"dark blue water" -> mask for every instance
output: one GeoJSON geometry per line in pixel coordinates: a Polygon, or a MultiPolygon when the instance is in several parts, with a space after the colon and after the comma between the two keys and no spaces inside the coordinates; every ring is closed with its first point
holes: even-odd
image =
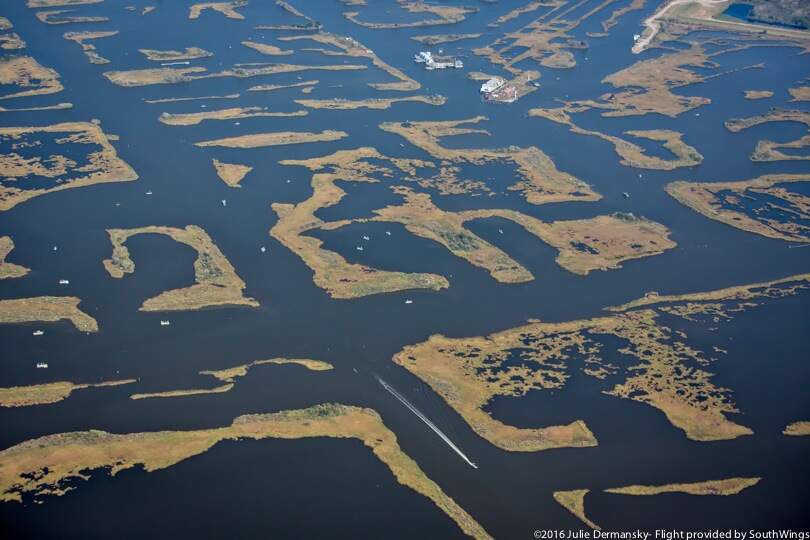
{"type": "MultiPolygon", "coordinates": [[[[60,94],[16,100],[8,107],[39,106],[68,100],[73,110],[1,114],[4,127],[98,118],[106,132],[120,135],[116,150],[141,176],[137,182],[99,185],[36,198],[0,215],[0,232],[16,241],[9,260],[33,269],[25,278],[0,282],[0,298],[72,293],[101,325],[99,334],[85,335],[66,323],[0,326],[1,386],[61,380],[80,382],[123,377],[139,378],[136,385],[81,391],[53,406],[0,410],[0,448],[43,434],[94,428],[121,433],[165,429],[196,429],[227,425],[239,414],[274,411],[332,401],[375,408],[423,470],[497,538],[526,538],[535,528],[580,526],[550,495],[554,490],[762,475],[766,480],[738,497],[692,499],[685,497],[630,498],[594,493],[587,501],[595,522],[617,529],[675,522],[679,528],[730,526],[784,527],[806,525],[808,441],[779,434],[786,423],[808,417],[808,295],[771,302],[713,330],[689,327],[690,343],[709,351],[713,343],[730,351],[712,366],[718,385],[729,387],[755,436],[715,443],[690,442],[653,407],[600,394],[600,381],[576,375],[564,390],[491,403],[494,416],[519,426],[538,426],[584,418],[601,442],[599,448],[522,454],[501,451],[479,437],[422,382],[389,361],[395,352],[436,332],[454,336],[482,335],[521,324],[527,319],[566,320],[599,315],[602,307],[634,299],[647,291],[690,292],[778,278],[808,271],[810,252],[710,221],[669,198],[661,188],[672,180],[739,180],[776,172],[810,172],[806,162],[751,163],[748,157],[759,139],[792,140],[804,134],[799,125],[766,124],[732,135],[722,122],[789,104],[786,89],[809,73],[796,48],[755,48],[719,57],[723,70],[764,62],[765,69],[739,71],[677,91],[711,98],[711,104],[678,117],[605,118],[594,112],[578,115],[583,127],[616,134],[633,129],[676,129],[706,157],[700,166],[672,171],[640,171],[619,165],[611,144],[526,115],[528,108],[556,106],[555,98],[587,99],[612,90],[600,80],[636,60],[656,57],[660,50],[632,56],[630,38],[655,5],[622,17],[607,38],[588,38],[611,9],[584,22],[571,36],[591,42],[588,51],[575,51],[578,67],[568,70],[542,69],[541,89],[509,107],[483,104],[466,71],[500,72],[470,51],[526,24],[543,11],[522,16],[494,30],[486,25],[520,3],[476,4],[481,10],[457,25],[393,30],[371,30],[347,22],[337,1],[297,2],[334,33],[353,36],[423,85],[422,93],[439,93],[450,98],[443,108],[403,102],[385,111],[311,111],[307,117],[208,121],[188,128],[158,123],[160,112],[181,113],[236,106],[263,106],[279,112],[299,109],[292,99],[398,97],[398,92],[374,92],[366,83],[392,80],[363,59],[345,59],[370,69],[346,72],[315,71],[245,79],[215,78],[173,85],[120,88],[103,79],[102,71],[150,67],[137,48],[178,49],[197,45],[215,54],[194,63],[215,72],[241,62],[342,63],[344,58],[305,52],[268,58],[238,44],[247,38],[288,48],[308,45],[275,41],[276,33],[253,27],[300,21],[269,2],[254,1],[240,9],[246,20],[230,20],[210,11],[189,22],[186,5],[162,1],[151,15],[127,12],[120,1],[76,8],[75,14],[108,14],[110,23],[52,26],[40,23],[21,1],[9,2],[4,12],[40,63],[59,71],[65,90],[60,94]],[[451,288],[438,292],[416,291],[337,301],[315,286],[304,262],[267,234],[276,220],[270,202],[299,202],[310,196],[310,171],[277,163],[370,145],[391,156],[427,158],[399,137],[376,128],[383,121],[456,120],[481,114],[491,135],[450,138],[444,143],[453,147],[539,146],[563,170],[592,184],[603,200],[535,206],[505,188],[516,180],[510,165],[463,166],[463,176],[488,182],[494,197],[434,196],[434,203],[447,210],[509,207],[545,220],[578,219],[627,210],[667,224],[679,246],[657,257],[625,262],[622,270],[575,276],[554,263],[557,252],[513,223],[495,218],[470,222],[469,228],[513,257],[537,277],[534,282],[508,286],[396,224],[371,223],[311,233],[351,261],[391,270],[436,272],[448,277],[451,288]],[[146,297],[193,283],[193,251],[166,238],[145,234],[127,242],[137,271],[119,280],[110,278],[100,263],[112,251],[105,228],[151,225],[204,227],[247,283],[245,294],[261,302],[260,309],[230,308],[172,313],[170,330],[158,324],[167,315],[137,311],[146,297]],[[129,393],[211,386],[198,372],[273,357],[310,357],[332,362],[334,371],[313,374],[295,365],[254,368],[230,393],[168,400],[128,400],[129,393]],[[194,147],[196,141],[266,131],[316,131],[341,128],[351,136],[335,142],[247,150],[194,147]],[[444,46],[463,57],[466,69],[431,73],[412,63],[416,34],[483,32],[482,38],[444,46]],[[481,468],[473,471],[375,382],[377,372],[432,418],[481,468]],[[76,30],[120,30],[117,36],[92,42],[111,64],[95,67],[62,32],[76,30]],[[255,167],[238,190],[228,188],[215,176],[211,158],[255,167]],[[299,77],[321,81],[309,96],[296,89],[247,93],[250,85],[298,83],[299,77]],[[146,104],[145,99],[235,93],[239,100],[146,104]],[[742,98],[749,88],[774,90],[774,99],[752,102],[742,98]],[[354,249],[364,234],[373,238],[363,253],[354,249]],[[47,371],[32,368],[41,359],[51,364],[47,371]],[[30,332],[41,325],[47,333],[35,339],[30,332]]],[[[0,537],[195,536],[216,537],[453,537],[459,529],[427,500],[395,482],[386,468],[354,440],[229,442],[161,472],[126,471],[112,480],[99,474],[66,496],[37,505],[0,504],[0,537]]],[[[349,196],[317,215],[328,220],[370,215],[373,209],[399,201],[389,187],[405,181],[398,177],[375,184],[340,184],[349,196]]],[[[362,15],[362,21],[417,20],[397,7],[374,4],[362,15]]],[[[67,149],[47,144],[45,153],[67,149]]]]}
{"type": "Polygon", "coordinates": [[[795,25],[791,24],[785,24],[767,21],[761,21],[751,15],[754,5],[746,3],[733,3],[727,7],[727,9],[719,16],[723,17],[723,16],[747,22],[755,22],[759,24],[765,24],[783,27],[790,27],[807,28],[799,23],[795,25]]]}
{"type": "Polygon", "coordinates": [[[723,15],[747,22],[750,13],[754,6],[752,4],[740,3],[733,3],[721,14],[723,15]]]}

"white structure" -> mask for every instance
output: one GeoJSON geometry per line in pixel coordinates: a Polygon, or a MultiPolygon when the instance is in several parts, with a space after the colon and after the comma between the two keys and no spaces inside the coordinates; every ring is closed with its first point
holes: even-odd
{"type": "Polygon", "coordinates": [[[414,57],[414,61],[417,63],[433,63],[432,53],[427,51],[423,51],[418,53],[414,57]]]}
{"type": "Polygon", "coordinates": [[[429,51],[423,51],[416,54],[414,57],[414,62],[425,64],[426,69],[431,70],[440,69],[455,68],[459,69],[464,67],[463,62],[457,59],[452,61],[438,60],[435,59],[429,51]]]}
{"type": "Polygon", "coordinates": [[[499,89],[504,83],[503,79],[496,77],[489,80],[482,85],[479,92],[486,94],[491,93],[499,89]]]}

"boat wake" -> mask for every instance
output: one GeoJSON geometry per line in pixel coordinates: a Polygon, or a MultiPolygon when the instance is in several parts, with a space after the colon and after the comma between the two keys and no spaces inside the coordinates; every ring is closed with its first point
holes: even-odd
{"type": "Polygon", "coordinates": [[[376,378],[382,387],[388,391],[429,427],[453,450],[467,463],[473,468],[478,469],[478,466],[467,457],[448,437],[419,410],[395,389],[381,378],[375,374],[376,378]]]}

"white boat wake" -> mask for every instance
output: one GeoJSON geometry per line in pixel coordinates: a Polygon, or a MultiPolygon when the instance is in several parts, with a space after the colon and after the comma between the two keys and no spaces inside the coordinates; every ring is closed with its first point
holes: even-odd
{"type": "Polygon", "coordinates": [[[396,398],[421,420],[429,427],[453,450],[465,461],[473,468],[478,469],[477,465],[473,462],[433,423],[420,411],[395,389],[377,375],[374,375],[383,388],[384,388],[396,398]]]}

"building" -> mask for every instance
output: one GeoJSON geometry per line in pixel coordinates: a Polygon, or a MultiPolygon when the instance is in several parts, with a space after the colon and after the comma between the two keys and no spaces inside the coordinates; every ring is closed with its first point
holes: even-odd
{"type": "Polygon", "coordinates": [[[488,94],[493,92],[497,90],[504,85],[504,80],[496,77],[489,80],[482,85],[480,89],[480,93],[488,94]]]}
{"type": "Polygon", "coordinates": [[[516,101],[518,97],[518,88],[512,85],[502,84],[499,88],[494,91],[485,94],[485,99],[489,101],[494,101],[502,103],[512,103],[516,101]]]}
{"type": "Polygon", "coordinates": [[[423,51],[416,54],[414,57],[414,62],[425,64],[425,68],[429,70],[453,68],[461,69],[465,66],[462,61],[457,59],[453,59],[446,57],[434,57],[429,51],[423,51]]]}

